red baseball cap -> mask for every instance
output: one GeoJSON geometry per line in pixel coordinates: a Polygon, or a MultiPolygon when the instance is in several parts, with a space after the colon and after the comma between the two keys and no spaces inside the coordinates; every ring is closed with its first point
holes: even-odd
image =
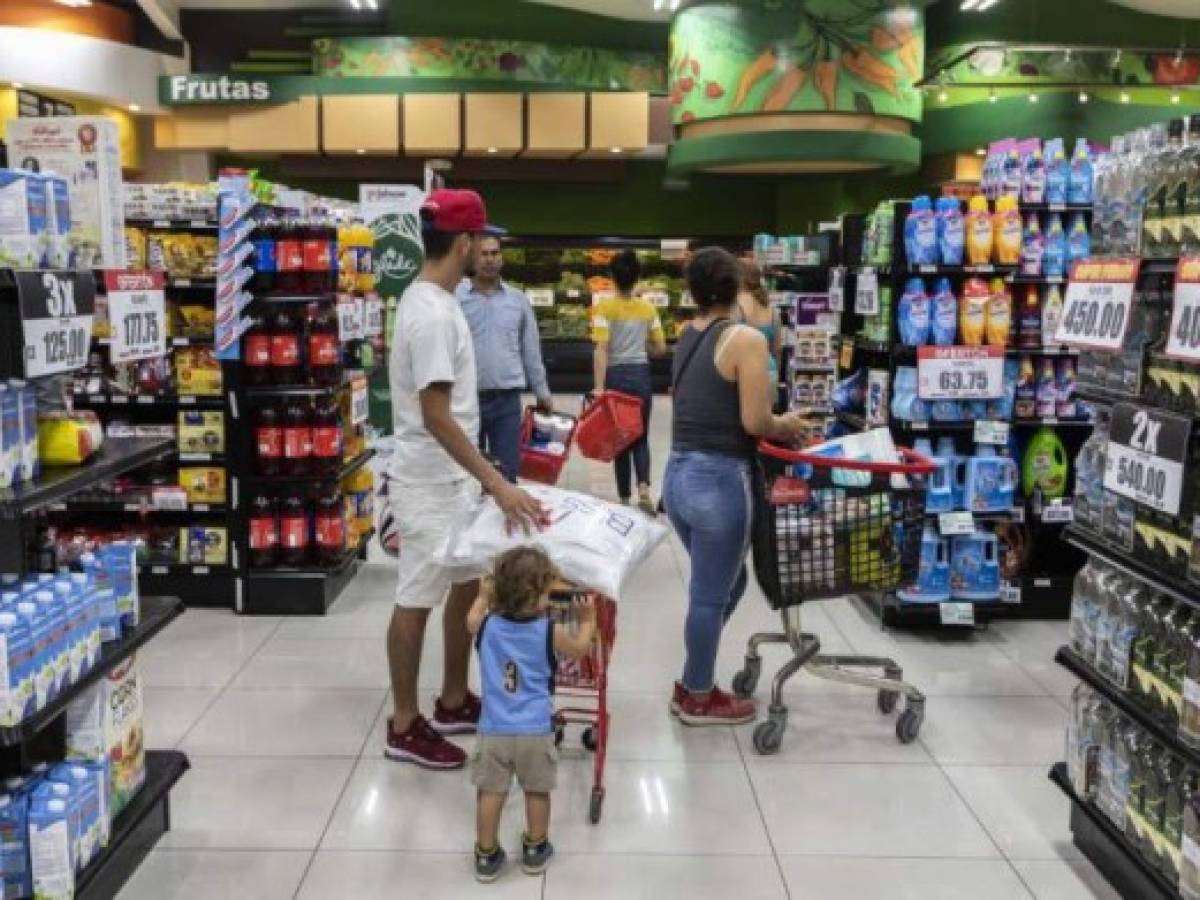
{"type": "Polygon", "coordinates": [[[506,230],[488,224],[486,208],[481,196],[475,190],[463,189],[436,189],[427,196],[421,208],[422,217],[430,226],[438,231],[447,232],[487,233],[497,235],[505,234],[506,230]]]}

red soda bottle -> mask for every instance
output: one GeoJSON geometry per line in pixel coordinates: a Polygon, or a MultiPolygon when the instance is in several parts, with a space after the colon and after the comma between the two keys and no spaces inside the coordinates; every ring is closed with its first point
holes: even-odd
{"type": "Polygon", "coordinates": [[[317,401],[312,418],[313,449],[312,454],[312,470],[314,474],[331,475],[336,474],[342,464],[344,449],[344,437],[337,400],[331,396],[317,401]]]}
{"type": "Polygon", "coordinates": [[[259,474],[266,476],[275,476],[281,473],[284,451],[284,429],[279,410],[273,405],[264,405],[257,410],[255,428],[256,463],[259,474]]]}
{"type": "Polygon", "coordinates": [[[304,292],[312,294],[324,293],[331,289],[330,275],[333,270],[333,262],[334,244],[330,237],[328,225],[322,222],[309,222],[304,230],[303,242],[304,268],[305,277],[304,292]]]}
{"type": "Polygon", "coordinates": [[[286,308],[282,308],[270,318],[270,356],[272,380],[277,384],[284,385],[299,384],[301,377],[301,338],[299,325],[286,308]]]}
{"type": "Polygon", "coordinates": [[[300,224],[294,220],[287,220],[279,225],[276,246],[276,261],[278,272],[276,279],[277,292],[288,294],[302,293],[304,285],[304,232],[300,224]]]}
{"type": "Polygon", "coordinates": [[[289,567],[299,567],[305,564],[310,540],[308,515],[305,502],[299,494],[292,492],[285,496],[280,507],[280,536],[279,565],[289,567]]]}
{"type": "Polygon", "coordinates": [[[270,568],[275,564],[280,546],[280,524],[275,500],[266,494],[258,493],[251,500],[249,519],[249,557],[251,568],[270,568]]]}
{"type": "Polygon", "coordinates": [[[284,412],[282,475],[301,476],[308,474],[313,448],[313,435],[310,411],[305,400],[297,397],[289,399],[284,412]]]}
{"type": "Polygon", "coordinates": [[[272,374],[271,363],[271,336],[261,318],[256,318],[243,338],[243,364],[246,383],[252,386],[262,386],[270,383],[272,374]]]}
{"type": "Polygon", "coordinates": [[[340,490],[332,487],[318,498],[315,517],[316,555],[319,564],[325,566],[335,565],[346,551],[346,532],[345,507],[340,490]]]}
{"type": "Polygon", "coordinates": [[[337,319],[331,307],[325,305],[311,322],[308,337],[308,368],[313,382],[319,385],[334,386],[341,382],[341,358],[337,319]]]}

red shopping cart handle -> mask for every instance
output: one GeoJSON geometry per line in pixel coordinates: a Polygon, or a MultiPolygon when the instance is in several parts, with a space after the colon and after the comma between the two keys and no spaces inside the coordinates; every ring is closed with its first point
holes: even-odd
{"type": "Polygon", "coordinates": [[[935,472],[939,465],[922,454],[907,448],[896,448],[901,460],[897,463],[864,461],[819,455],[783,447],[761,439],[758,444],[758,450],[765,455],[789,463],[809,464],[817,468],[832,468],[883,474],[918,475],[927,475],[935,472]]]}

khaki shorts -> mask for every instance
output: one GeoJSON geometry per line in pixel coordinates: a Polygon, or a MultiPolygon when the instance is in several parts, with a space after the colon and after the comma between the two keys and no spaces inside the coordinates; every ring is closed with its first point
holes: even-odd
{"type": "Polygon", "coordinates": [[[441,562],[447,540],[458,519],[478,502],[481,492],[479,484],[471,478],[455,482],[423,485],[400,484],[393,482],[390,500],[398,522],[401,543],[398,564],[398,579],[396,602],[400,607],[430,609],[442,604],[451,585],[467,583],[479,577],[480,571],[447,567],[441,562]]]}
{"type": "Polygon", "coordinates": [[[508,792],[514,775],[525,793],[551,793],[555,787],[558,759],[558,752],[553,734],[540,735],[480,735],[471,758],[471,783],[480,790],[489,793],[504,794],[508,792]]]}

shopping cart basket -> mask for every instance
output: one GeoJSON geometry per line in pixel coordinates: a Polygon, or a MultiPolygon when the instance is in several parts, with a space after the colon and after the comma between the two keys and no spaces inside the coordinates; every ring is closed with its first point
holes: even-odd
{"type": "Polygon", "coordinates": [[[868,592],[886,592],[916,580],[924,518],[924,476],[936,470],[935,463],[909,450],[900,450],[900,463],[863,462],[789,450],[762,441],[758,446],[765,467],[778,473],[767,482],[765,494],[755,498],[753,557],[757,579],[772,608],[781,611],[783,632],[754,634],[749,640],[744,667],[733,679],[733,692],[746,698],[754,693],[761,673],[760,645],[786,642],[794,655],[774,676],[768,718],[758,724],[752,736],[755,749],[763,755],[779,751],[789,713],[781,698],[784,684],[802,668],[816,677],[876,689],[879,712],[890,715],[901,693],[906,697],[905,709],[896,722],[896,736],[905,745],[916,739],[924,718],[925,698],[919,690],[903,681],[901,668],[891,658],[820,655],[820,639],[801,630],[800,607],[805,602],[868,592]],[[882,677],[857,670],[882,669],[882,677]]]}
{"type": "Polygon", "coordinates": [[[585,457],[602,462],[611,462],[622,452],[634,444],[643,435],[642,406],[641,398],[607,389],[592,401],[585,397],[583,409],[579,418],[575,435],[576,442],[585,457]]]}
{"type": "Polygon", "coordinates": [[[591,592],[564,591],[551,594],[551,615],[554,621],[572,628],[576,627],[571,601],[580,596],[590,596],[595,603],[597,620],[597,635],[591,652],[579,660],[559,659],[555,679],[556,710],[555,715],[555,744],[562,744],[567,724],[580,724],[585,726],[580,739],[584,748],[594,754],[594,773],[589,808],[589,821],[594,825],[600,821],[605,792],[604,778],[610,722],[607,699],[608,665],[616,635],[616,604],[613,600],[591,592]]]}
{"type": "Polygon", "coordinates": [[[563,419],[568,419],[573,423],[562,442],[562,453],[553,452],[544,445],[535,444],[533,440],[534,436],[536,408],[531,406],[526,408],[522,425],[520,449],[520,463],[519,474],[521,478],[550,485],[555,485],[569,456],[578,422],[576,418],[560,413],[554,414],[563,419]]]}

